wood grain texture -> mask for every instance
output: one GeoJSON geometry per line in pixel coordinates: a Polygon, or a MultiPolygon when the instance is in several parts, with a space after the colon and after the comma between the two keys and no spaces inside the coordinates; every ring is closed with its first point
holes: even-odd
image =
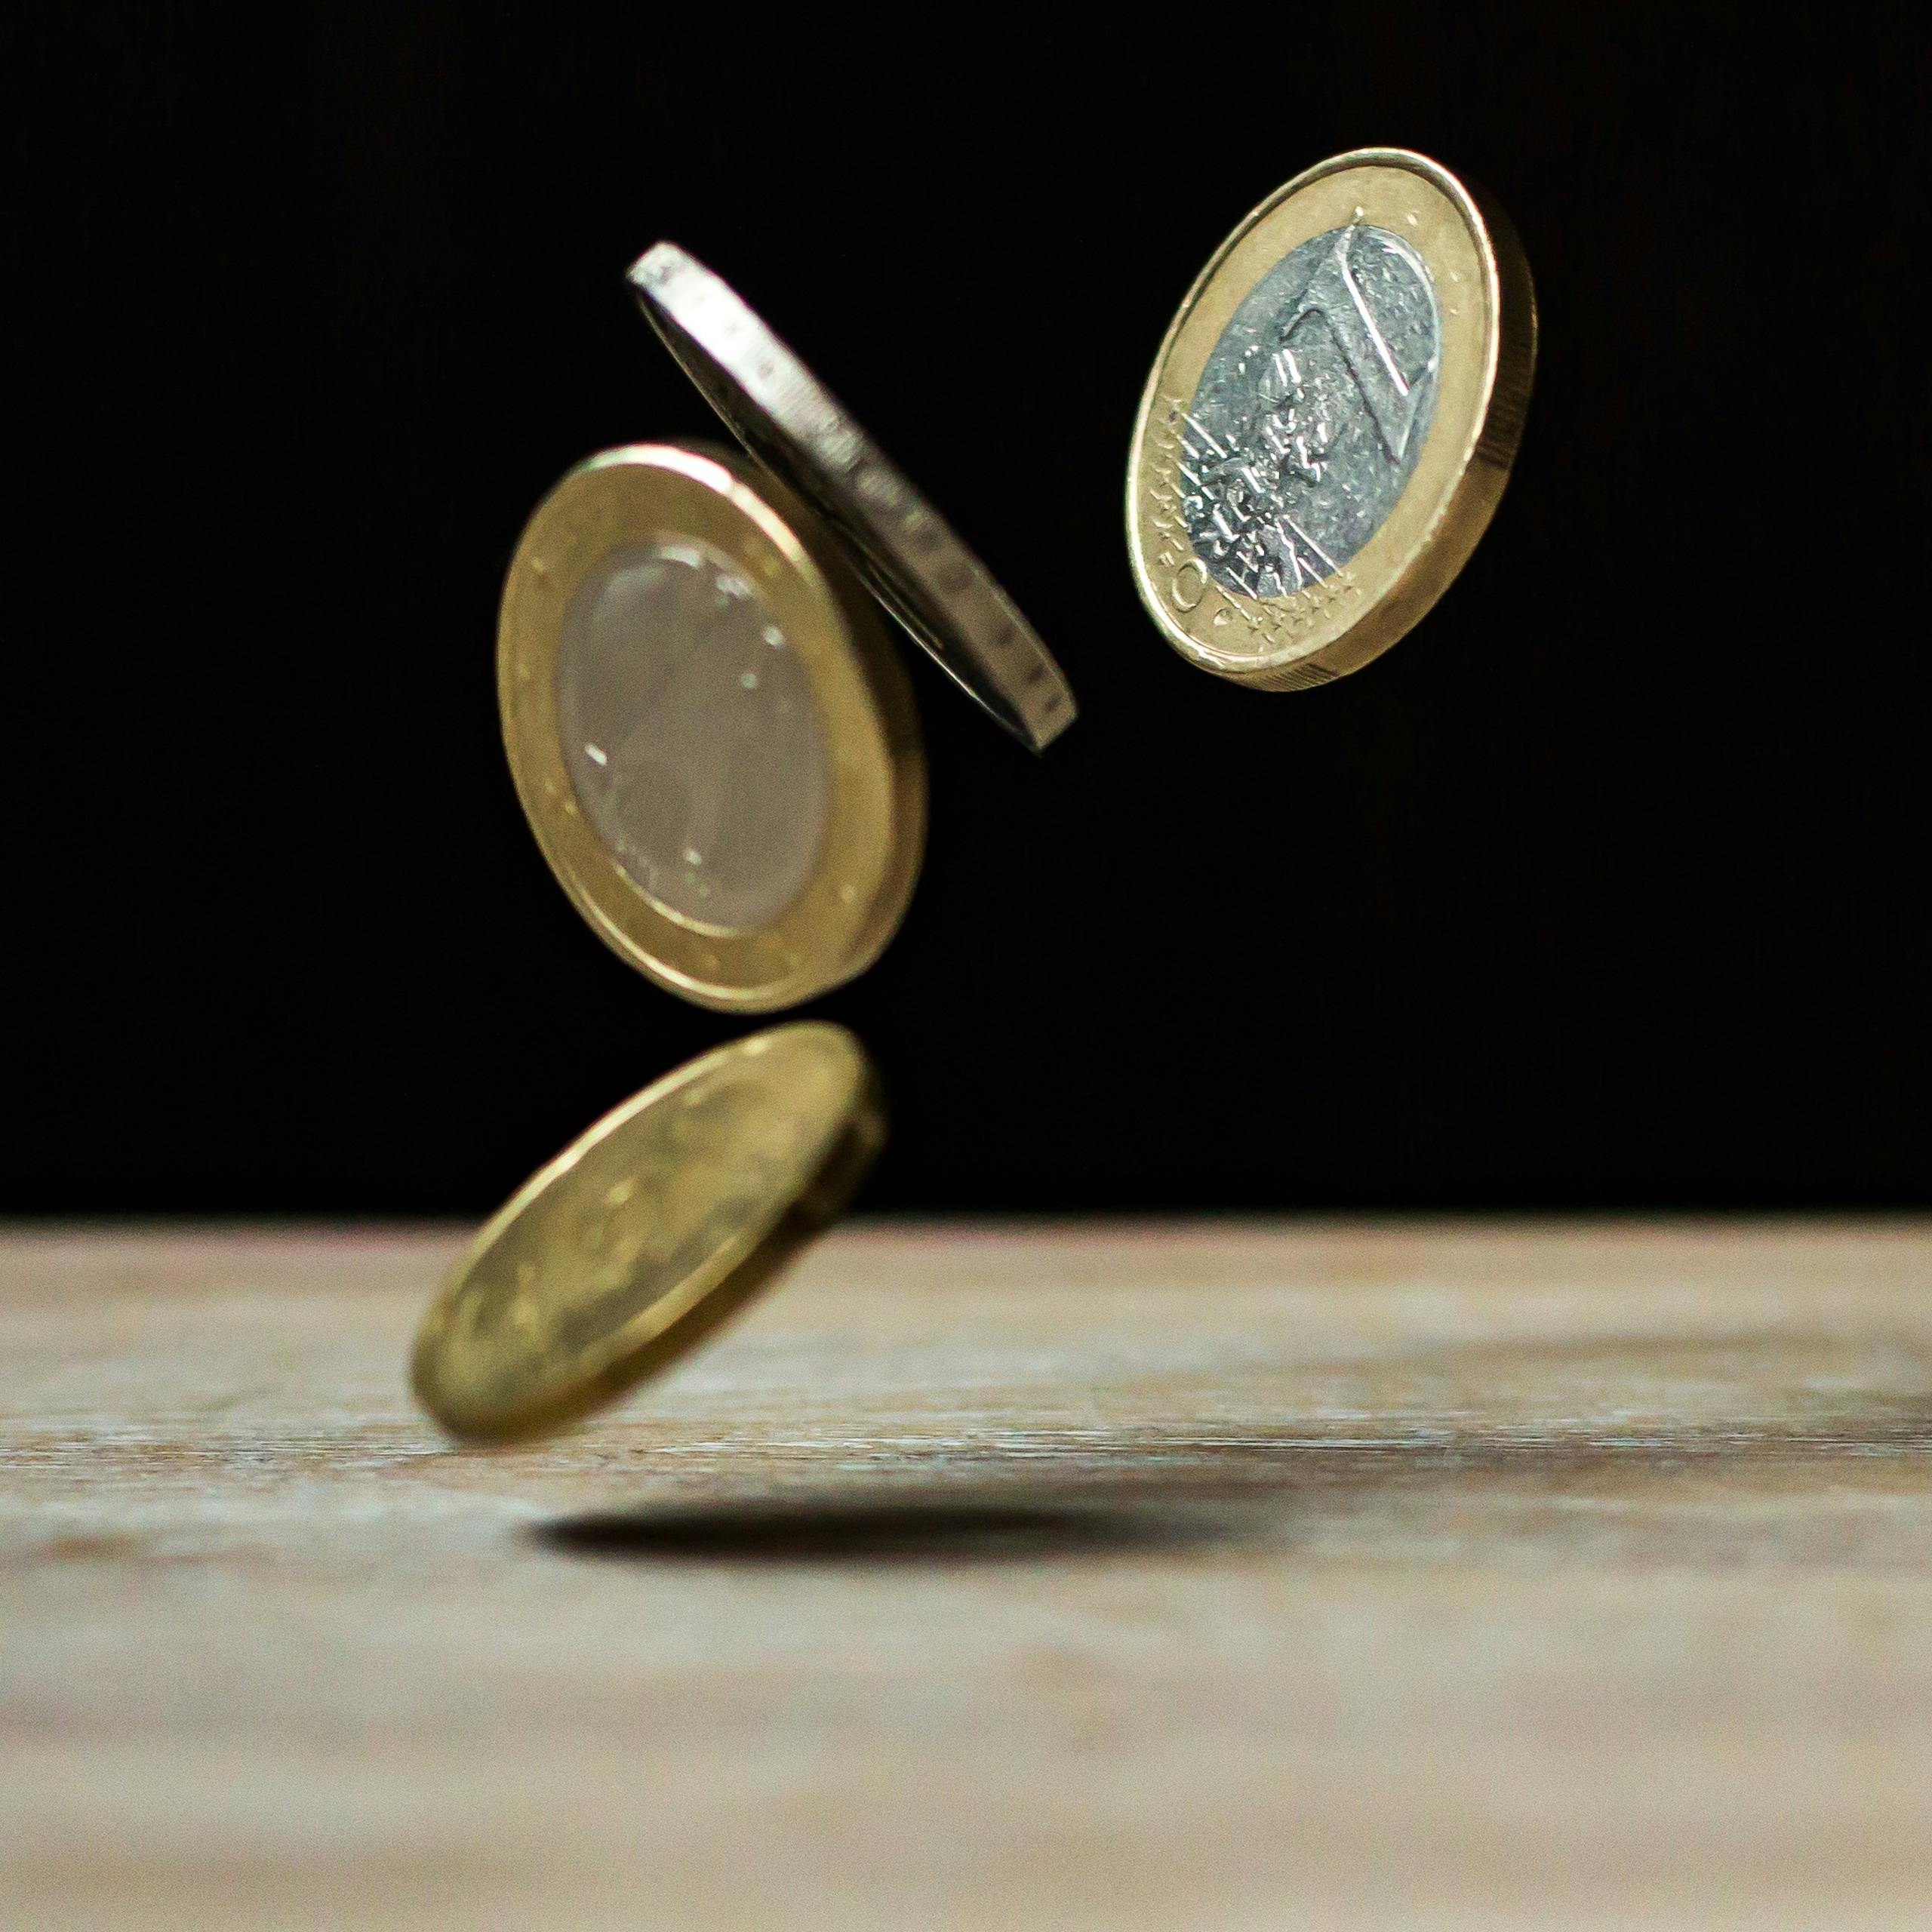
{"type": "Polygon", "coordinates": [[[718,1344],[621,1409],[546,1445],[485,1454],[453,1450],[411,1409],[401,1379],[408,1337],[457,1237],[445,1232],[0,1237],[0,1914],[7,1925],[1057,1925],[1916,1924],[1932,1912],[1932,1231],[1922,1226],[1681,1229],[1416,1227],[857,1229],[836,1235],[718,1344]]]}

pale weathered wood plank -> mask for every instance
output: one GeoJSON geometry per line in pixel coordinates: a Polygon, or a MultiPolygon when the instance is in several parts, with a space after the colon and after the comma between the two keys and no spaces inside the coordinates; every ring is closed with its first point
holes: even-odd
{"type": "Polygon", "coordinates": [[[860,1229],[837,1235],[718,1345],[620,1411],[548,1445],[486,1455],[451,1451],[411,1410],[400,1376],[412,1323],[455,1238],[445,1232],[0,1236],[0,1921],[31,1924],[824,1924],[1149,1926],[1323,1923],[1911,1924],[1932,1893],[1932,1232],[1922,1225],[1659,1229],[1632,1226],[860,1229]]]}

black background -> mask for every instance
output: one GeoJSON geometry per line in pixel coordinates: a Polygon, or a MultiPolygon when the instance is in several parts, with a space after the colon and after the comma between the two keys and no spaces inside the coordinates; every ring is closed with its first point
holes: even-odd
{"type": "Polygon", "coordinates": [[[872,1204],[951,1210],[1906,1205],[1928,1199],[1927,638],[1918,612],[1927,452],[1919,48],[1848,14],[1794,42],[1774,11],[1431,9],[798,12],[399,5],[193,12],[83,5],[8,31],[19,242],[4,346],[27,425],[10,468],[11,1113],[5,1205],[27,1213],[477,1211],[628,1091],[737,1027],[653,989],[598,943],[552,882],[521,821],[499,749],[491,669],[496,595],[522,518],[564,469],[601,446],[715,431],[630,304],[621,272],[657,235],[681,240],[734,281],[952,516],[1061,656],[1084,715],[1036,761],[920,666],[934,819],[924,877],[902,934],[870,974],[817,1009],[857,1028],[881,1061],[897,1127],[872,1204]],[[1136,604],[1121,528],[1125,448],[1142,381],[1174,306],[1225,231],[1278,183],[1329,152],[1369,143],[1419,146],[1485,185],[1515,217],[1540,288],[1543,352],[1524,452],[1493,530],[1434,615],[1383,661],[1323,691],[1257,696],[1186,668],[1136,604]]]}

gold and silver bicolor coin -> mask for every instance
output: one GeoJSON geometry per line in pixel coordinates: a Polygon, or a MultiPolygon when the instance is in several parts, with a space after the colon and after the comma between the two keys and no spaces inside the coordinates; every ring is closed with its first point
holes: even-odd
{"type": "Polygon", "coordinates": [[[817,518],[784,488],[732,452],[644,445],[599,454],[565,477],[525,528],[507,577],[498,635],[499,698],[508,756],[520,799],[546,858],[577,907],[607,944],[659,984],[713,1008],[764,1012],[805,1001],[863,970],[899,924],[919,867],[925,816],[924,763],[908,681],[872,604],[817,518]]]}
{"type": "Polygon", "coordinates": [[[1330,159],[1291,181],[1247,217],[1202,271],[1167,333],[1143,397],[1130,455],[1127,513],[1132,568],[1141,599],[1174,648],[1201,669],[1263,689],[1306,688],[1360,668],[1398,641],[1432,605],[1467,560],[1500,498],[1519,440],[1534,372],[1536,327],[1531,274],[1506,217],[1435,162],[1407,152],[1371,149],[1330,159]]]}
{"type": "Polygon", "coordinates": [[[454,1266],[420,1328],[411,1380],[422,1405],[456,1435],[510,1441],[556,1427],[607,1403],[681,1356],[771,1280],[815,1232],[844,1206],[883,1143],[883,1118],[873,1072],[857,1041],[841,1027],[808,1021],[784,1024],[707,1053],[617,1107],[528,1180],[486,1225],[454,1266]]]}

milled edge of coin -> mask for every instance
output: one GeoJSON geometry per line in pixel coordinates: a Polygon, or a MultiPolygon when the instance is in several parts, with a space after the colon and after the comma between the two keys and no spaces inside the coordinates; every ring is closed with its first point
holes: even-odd
{"type": "Polygon", "coordinates": [[[743,1308],[791,1263],[801,1249],[844,1210],[863,1180],[885,1140],[885,1109],[876,1070],[860,1042],[847,1029],[826,1021],[792,1021],[726,1044],[691,1060],[614,1108],[529,1177],[485,1224],[451,1269],[419,1326],[411,1352],[409,1382],[417,1401],[445,1429],[468,1443],[510,1445],[560,1428],[613,1402],[686,1354],[743,1308]],[[683,1281],[650,1303],[626,1331],[617,1331],[578,1380],[525,1403],[483,1411],[451,1401],[438,1370],[445,1327],[472,1272],[538,1198],[565,1181],[591,1149],[732,1057],[762,1054],[785,1037],[808,1032],[836,1041],[850,1056],[854,1080],[843,1115],[829,1121],[823,1147],[793,1194],[771,1201],[769,1213],[746,1222],[683,1281]]]}
{"type": "Polygon", "coordinates": [[[1069,684],[1045,645],[978,558],[791,350],[723,280],[673,243],[658,242],[631,267],[627,278],[644,313],[681,367],[749,451],[798,490],[854,547],[858,570],[897,620],[959,686],[1020,741],[1041,752],[1074,720],[1076,708],[1069,684]]]}
{"type": "MultiPolygon", "coordinates": [[[[1426,155],[1398,149],[1366,149],[1330,158],[1297,176],[1266,198],[1234,228],[1195,278],[1163,337],[1137,413],[1127,471],[1127,528],[1132,572],[1141,601],[1172,648],[1195,666],[1256,689],[1310,689],[1361,668],[1398,641],[1430,610],[1468,561],[1500,503],[1520,442],[1534,374],[1537,329],[1534,282],[1515,227],[1494,202],[1426,155]],[[1168,609],[1143,546],[1142,521],[1149,433],[1177,346],[1229,259],[1262,223],[1328,177],[1354,169],[1382,169],[1413,174],[1439,193],[1455,208],[1480,265],[1486,331],[1473,408],[1432,514],[1367,606],[1339,625],[1334,621],[1345,595],[1361,594],[1355,562],[1292,599],[1249,599],[1217,583],[1190,549],[1171,574],[1174,585],[1190,561],[1200,573],[1202,589],[1188,612],[1209,605],[1231,629],[1268,638],[1268,647],[1254,654],[1222,651],[1198,638],[1168,609]],[[1282,635],[1299,623],[1312,632],[1303,638],[1282,635]]],[[[1358,556],[1371,553],[1417,485],[1414,476],[1358,556]]],[[[1251,280],[1235,296],[1231,310],[1254,285],[1251,280]]]]}
{"type": "Polygon", "coordinates": [[[909,680],[871,602],[811,511],[780,481],[724,449],[666,444],[629,445],[590,457],[566,474],[531,513],[507,573],[499,623],[497,685],[504,743],[518,798],[550,869],[590,927],[619,955],[660,986],[714,1010],[757,1014],[795,1005],[856,976],[873,962],[903,919],[923,856],[926,814],[925,761],[909,680]],[[808,675],[832,764],[835,801],[814,874],[799,899],[765,926],[734,931],[703,924],[658,902],[626,872],[588,825],[561,751],[554,672],[563,616],[582,574],[620,540],[648,540],[667,534],[700,537],[738,563],[777,611],[808,675]],[[679,499],[675,515],[652,501],[668,490],[679,499]]]}

